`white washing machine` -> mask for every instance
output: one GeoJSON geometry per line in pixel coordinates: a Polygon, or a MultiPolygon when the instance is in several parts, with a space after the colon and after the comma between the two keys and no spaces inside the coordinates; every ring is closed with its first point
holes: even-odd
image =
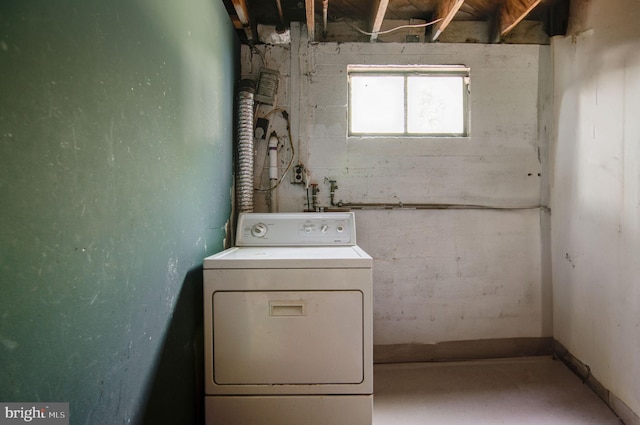
{"type": "Polygon", "coordinates": [[[204,259],[205,398],[206,425],[371,425],[373,396],[372,325],[372,259],[356,243],[355,218],[353,212],[341,213],[244,213],[238,219],[237,246],[204,259]]]}

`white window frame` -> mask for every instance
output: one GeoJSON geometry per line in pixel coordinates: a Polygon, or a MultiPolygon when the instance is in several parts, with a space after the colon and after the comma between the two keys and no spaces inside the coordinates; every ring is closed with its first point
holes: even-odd
{"type": "Polygon", "coordinates": [[[347,65],[348,85],[348,137],[367,137],[372,136],[377,137],[381,136],[392,137],[468,137],[470,128],[470,68],[463,65],[347,65]],[[454,76],[463,78],[462,98],[463,102],[463,131],[459,133],[420,133],[407,131],[407,78],[410,76],[454,76]],[[351,104],[352,100],[351,87],[351,77],[359,75],[378,76],[404,76],[404,82],[404,131],[388,133],[370,132],[352,132],[351,104]]]}

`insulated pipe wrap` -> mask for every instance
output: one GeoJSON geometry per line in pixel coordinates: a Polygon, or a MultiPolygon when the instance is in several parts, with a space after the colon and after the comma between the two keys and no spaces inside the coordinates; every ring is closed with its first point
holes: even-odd
{"type": "Polygon", "coordinates": [[[239,212],[253,212],[254,206],[254,144],[253,146],[254,132],[253,113],[255,88],[252,80],[242,80],[240,84],[240,90],[238,96],[238,169],[237,192],[239,212]]]}

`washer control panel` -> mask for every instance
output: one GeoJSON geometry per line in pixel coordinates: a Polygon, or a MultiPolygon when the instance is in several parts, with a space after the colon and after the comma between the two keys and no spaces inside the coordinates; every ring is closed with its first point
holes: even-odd
{"type": "Polygon", "coordinates": [[[355,216],[353,212],[328,212],[324,213],[240,213],[236,237],[236,246],[311,246],[356,245],[355,230],[355,216]]]}

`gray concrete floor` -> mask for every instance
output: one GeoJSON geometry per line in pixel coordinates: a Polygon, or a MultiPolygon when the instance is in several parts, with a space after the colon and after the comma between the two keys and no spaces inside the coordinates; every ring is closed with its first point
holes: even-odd
{"type": "Polygon", "coordinates": [[[374,404],[373,425],[458,425],[506,424],[513,425],[573,425],[590,424],[605,425],[622,423],[603,401],[561,362],[548,357],[530,357],[526,358],[437,363],[379,364],[374,366],[374,404]]]}

